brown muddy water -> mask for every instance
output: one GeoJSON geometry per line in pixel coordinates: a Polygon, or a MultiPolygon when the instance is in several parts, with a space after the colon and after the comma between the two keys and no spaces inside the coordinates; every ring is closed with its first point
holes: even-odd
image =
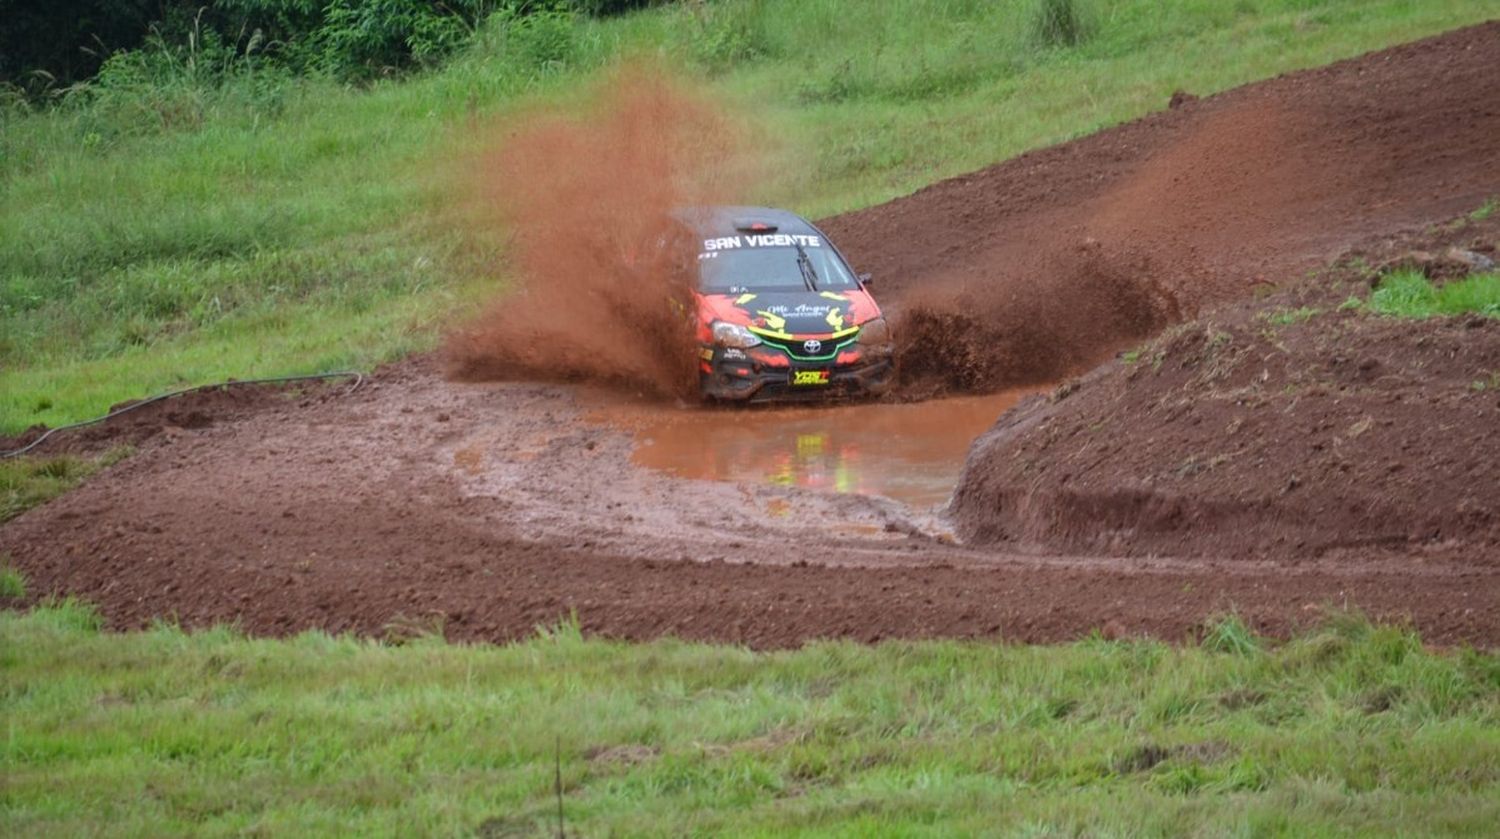
{"type": "Polygon", "coordinates": [[[632,458],[636,464],[683,478],[769,483],[832,492],[887,496],[917,508],[945,504],[956,483],[971,442],[1005,411],[1035,390],[1015,390],[995,394],[900,404],[880,403],[815,406],[728,408],[597,405],[590,418],[630,430],[638,442],[632,458]]]}

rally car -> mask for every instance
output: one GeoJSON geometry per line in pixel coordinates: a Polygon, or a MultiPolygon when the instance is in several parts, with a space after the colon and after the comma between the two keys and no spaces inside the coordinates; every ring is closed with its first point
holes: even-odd
{"type": "Polygon", "coordinates": [[[868,288],[869,275],[856,275],[823,232],[802,217],[780,209],[724,206],[696,210],[687,219],[697,238],[697,289],[695,295],[701,393],[712,400],[761,402],[820,398],[832,395],[877,395],[889,390],[895,381],[891,332],[868,288]]]}

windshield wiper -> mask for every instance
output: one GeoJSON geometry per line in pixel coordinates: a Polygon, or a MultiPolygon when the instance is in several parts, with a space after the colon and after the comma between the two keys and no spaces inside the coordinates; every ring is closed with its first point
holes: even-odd
{"type": "Polygon", "coordinates": [[[809,257],[801,243],[794,240],[797,256],[797,263],[807,290],[814,292],[818,292],[818,277],[809,257]]]}

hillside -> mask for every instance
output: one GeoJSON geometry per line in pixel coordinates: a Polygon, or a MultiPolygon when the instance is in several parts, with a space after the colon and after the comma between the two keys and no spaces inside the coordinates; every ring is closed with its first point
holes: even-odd
{"type": "Polygon", "coordinates": [[[750,0],[715,4],[700,13],[684,4],[602,21],[575,19],[545,55],[526,46],[536,34],[494,26],[443,69],[360,88],[242,68],[212,85],[183,70],[101,78],[58,108],[36,113],[11,105],[0,140],[0,171],[7,198],[0,207],[0,433],[76,420],[127,399],[187,383],[377,363],[430,345],[452,316],[505,280],[502,231],[473,228],[464,198],[465,162],[492,139],[478,127],[514,108],[569,100],[579,83],[619,56],[646,53],[677,67],[761,130],[778,165],[745,199],[786,204],[815,216],[862,207],[1025,151],[1160,109],[1177,89],[1203,95],[1276,73],[1319,64],[1499,15],[1500,3],[1265,0],[1233,7],[1204,1],[1169,4],[1106,0],[1086,4],[1089,36],[1073,47],[1037,41],[1026,0],[996,5],[913,0],[847,15],[832,1],[750,0]]]}

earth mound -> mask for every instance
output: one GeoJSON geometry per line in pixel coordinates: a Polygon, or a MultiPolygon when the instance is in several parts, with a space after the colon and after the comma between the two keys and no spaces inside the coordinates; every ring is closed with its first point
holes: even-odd
{"type": "Polygon", "coordinates": [[[942,181],[896,201],[819,222],[861,270],[875,273],[882,303],[896,310],[900,356],[908,397],[1049,382],[1080,372],[1182,318],[1324,265],[1366,238],[1466,212],[1500,191],[1500,83],[1500,22],[1492,22],[1198,99],[1172,96],[1174,107],[1080,139],[1028,153],[980,171],[942,181]]]}
{"type": "Polygon", "coordinates": [[[1500,242],[1500,222],[1462,220],[1432,233],[1414,233],[1347,256],[1328,275],[1176,325],[1138,350],[1010,411],[973,447],[951,506],[963,537],[976,544],[1023,543],[1082,553],[1300,557],[1337,556],[1341,549],[1378,547],[1467,553],[1469,562],[1494,564],[1500,555],[1500,319],[1476,314],[1419,320],[1374,315],[1350,302],[1368,297],[1375,265],[1424,267],[1438,277],[1451,276],[1448,259],[1423,259],[1425,254],[1468,253],[1486,262],[1500,242]]]}

